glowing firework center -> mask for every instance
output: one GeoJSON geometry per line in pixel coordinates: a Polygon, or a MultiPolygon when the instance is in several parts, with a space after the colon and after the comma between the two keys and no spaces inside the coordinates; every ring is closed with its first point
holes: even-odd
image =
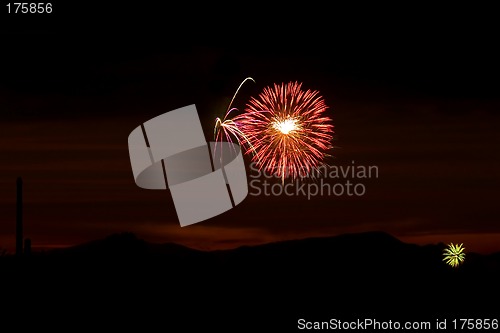
{"type": "Polygon", "coordinates": [[[293,134],[294,131],[296,131],[300,130],[299,120],[291,117],[288,117],[282,120],[278,119],[277,119],[272,123],[272,127],[276,130],[281,134],[286,135],[293,134]]]}

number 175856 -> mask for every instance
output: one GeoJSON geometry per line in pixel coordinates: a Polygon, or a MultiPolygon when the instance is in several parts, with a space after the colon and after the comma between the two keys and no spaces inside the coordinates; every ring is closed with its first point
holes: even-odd
{"type": "Polygon", "coordinates": [[[8,8],[8,13],[11,14],[16,14],[20,13],[27,14],[25,13],[37,14],[35,13],[41,14],[45,13],[49,14],[52,13],[52,4],[50,3],[9,3],[6,5],[8,8]]]}
{"type": "Polygon", "coordinates": [[[475,330],[489,330],[487,329],[497,330],[499,327],[499,323],[498,319],[453,319],[452,321],[454,329],[458,329],[462,330],[466,329],[475,330]]]}

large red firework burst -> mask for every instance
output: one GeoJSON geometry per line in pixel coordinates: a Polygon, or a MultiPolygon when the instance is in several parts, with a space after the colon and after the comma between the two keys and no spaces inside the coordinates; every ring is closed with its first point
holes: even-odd
{"type": "Polygon", "coordinates": [[[327,106],[323,98],[318,91],[302,90],[302,83],[296,82],[265,87],[257,98],[252,97],[246,105],[245,112],[233,118],[233,122],[246,138],[241,142],[246,148],[246,153],[252,153],[252,161],[256,163],[260,170],[278,177],[283,180],[289,177],[294,178],[307,176],[320,165],[327,155],[328,150],[332,148],[333,130],[331,118],[326,115],[327,106]]]}

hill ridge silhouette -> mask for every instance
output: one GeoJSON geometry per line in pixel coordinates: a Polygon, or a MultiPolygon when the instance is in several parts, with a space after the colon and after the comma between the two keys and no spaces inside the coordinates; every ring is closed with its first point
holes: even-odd
{"type": "MultiPolygon", "coordinates": [[[[243,251],[253,249],[271,249],[276,247],[289,246],[298,246],[311,244],[317,242],[336,242],[342,240],[346,242],[362,242],[370,241],[374,243],[380,243],[384,242],[396,246],[406,246],[425,249],[423,248],[437,247],[444,249],[447,245],[443,242],[420,245],[413,243],[405,242],[385,231],[368,231],[364,232],[356,232],[346,233],[330,236],[315,236],[297,239],[291,239],[268,242],[254,245],[242,245],[234,248],[207,250],[193,248],[176,242],[165,242],[161,243],[149,242],[139,237],[134,232],[122,232],[110,234],[102,238],[66,247],[47,250],[43,251],[49,254],[54,253],[71,252],[85,249],[90,250],[94,246],[97,248],[104,244],[119,246],[127,245],[138,246],[141,244],[150,251],[159,250],[160,252],[165,251],[164,247],[179,251],[203,253],[226,253],[236,251],[243,251]]],[[[473,252],[468,252],[467,254],[479,257],[500,257],[500,251],[492,253],[484,254],[473,252]]]]}
{"type": "Polygon", "coordinates": [[[200,250],[172,242],[158,243],[147,242],[131,232],[124,232],[111,234],[103,238],[65,248],[52,249],[41,255],[34,255],[31,259],[33,265],[51,265],[56,270],[62,267],[90,271],[94,270],[110,271],[113,275],[115,270],[119,272],[124,268],[129,269],[135,265],[141,269],[150,270],[159,273],[165,265],[184,272],[191,270],[223,270],[231,269],[252,274],[258,271],[265,270],[277,276],[282,276],[292,271],[298,266],[321,266],[328,262],[331,269],[337,269],[345,280],[357,275],[368,274],[375,276],[402,274],[421,276],[436,274],[446,276],[453,273],[465,275],[484,274],[493,276],[500,275],[500,252],[487,255],[471,252],[466,254],[466,261],[458,268],[449,267],[444,263],[442,253],[446,246],[444,243],[420,245],[404,242],[389,233],[381,231],[370,231],[357,233],[348,233],[331,236],[286,240],[222,250],[200,250]]]}
{"type": "MultiPolygon", "coordinates": [[[[139,237],[135,233],[126,231],[110,234],[102,238],[66,247],[45,250],[41,253],[34,252],[35,254],[48,256],[57,255],[55,256],[70,255],[83,256],[87,255],[96,256],[110,252],[118,256],[122,254],[165,255],[188,254],[224,254],[237,252],[260,251],[280,251],[303,247],[319,247],[327,245],[346,246],[353,249],[360,247],[372,247],[372,251],[383,246],[391,246],[394,250],[399,247],[408,249],[421,250],[440,249],[441,251],[447,246],[443,242],[421,245],[405,242],[385,231],[373,231],[345,233],[331,236],[316,236],[297,239],[292,239],[276,241],[253,245],[242,245],[234,248],[224,249],[205,250],[193,248],[176,242],[165,242],[161,243],[149,242],[139,237]]],[[[488,254],[482,254],[474,252],[467,252],[467,257],[500,259],[500,251],[488,254]]]]}
{"type": "Polygon", "coordinates": [[[244,324],[246,328],[256,331],[264,325],[280,331],[295,331],[297,318],[310,318],[327,319],[333,316],[346,319],[369,318],[399,320],[410,318],[426,320],[449,317],[475,318],[498,315],[500,311],[498,283],[500,279],[500,256],[468,253],[464,264],[457,268],[448,267],[442,260],[443,244],[418,245],[404,242],[385,232],[365,232],[283,241],[226,250],[207,251],[197,250],[174,243],[149,243],[131,233],[119,233],[94,241],[28,258],[1,258],[0,263],[10,281],[9,290],[22,290],[32,298],[40,300],[50,299],[59,304],[58,311],[71,318],[73,309],[80,309],[81,313],[87,313],[86,303],[106,314],[110,309],[117,309],[122,321],[124,313],[137,318],[138,313],[149,318],[168,318],[168,323],[182,325],[184,331],[205,327],[208,322],[221,330],[235,332],[234,328],[244,324]]]}

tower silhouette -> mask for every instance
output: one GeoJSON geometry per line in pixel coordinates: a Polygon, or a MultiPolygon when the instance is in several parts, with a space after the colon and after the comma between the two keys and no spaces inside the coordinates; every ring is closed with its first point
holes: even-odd
{"type": "Polygon", "coordinates": [[[17,200],[16,204],[17,206],[16,225],[16,255],[21,256],[23,253],[23,196],[22,192],[23,188],[23,182],[21,177],[17,177],[17,200]]]}

